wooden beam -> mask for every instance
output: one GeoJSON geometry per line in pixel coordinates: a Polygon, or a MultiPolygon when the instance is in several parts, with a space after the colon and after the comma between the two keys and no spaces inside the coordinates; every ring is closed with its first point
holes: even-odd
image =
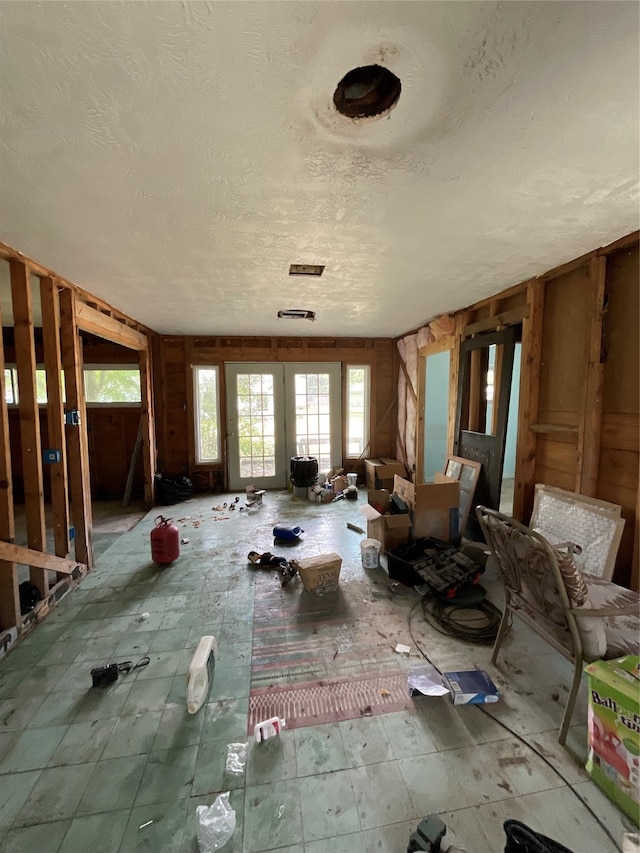
{"type": "Polygon", "coordinates": [[[496,329],[500,326],[506,326],[515,325],[523,321],[529,315],[529,306],[525,304],[489,317],[483,319],[465,326],[464,331],[464,336],[468,337],[475,334],[496,329]]]}
{"type": "Polygon", "coordinates": [[[577,425],[569,424],[561,424],[541,423],[536,422],[529,424],[529,430],[535,433],[542,434],[547,434],[562,433],[576,435],[578,434],[579,429],[577,425]]]}
{"type": "Polygon", "coordinates": [[[142,324],[100,299],[94,296],[82,288],[20,252],[7,244],[0,242],[0,258],[10,261],[15,260],[26,264],[31,274],[42,277],[50,277],[57,280],[59,284],[75,292],[80,300],[98,306],[103,310],[115,314],[124,324],[131,324],[137,330],[145,333],[151,331],[142,324]]]}
{"type": "MultiPolygon", "coordinates": [[[[6,392],[4,346],[0,340],[0,413],[0,539],[6,542],[12,542],[15,536],[12,476],[9,428],[6,392]]],[[[17,568],[12,561],[0,560],[0,629],[11,628],[19,624],[21,616],[19,598],[19,585],[17,568]]],[[[1,308],[0,310],[0,336],[2,327],[1,308]]]]}
{"type": "Polygon", "coordinates": [[[605,255],[623,249],[631,248],[637,245],[640,240],[640,231],[637,230],[599,249],[597,253],[605,255]]]}
{"type": "Polygon", "coordinates": [[[6,388],[5,370],[4,343],[2,339],[2,319],[0,307],[0,366],[0,500],[0,539],[7,541],[13,541],[15,536],[13,489],[10,441],[6,388]]]}
{"type": "Polygon", "coordinates": [[[154,505],[155,497],[154,479],[156,471],[156,443],[152,380],[151,357],[150,349],[139,352],[140,381],[141,391],[141,429],[142,453],[144,476],[144,491],[146,507],[150,508],[154,505]]]}
{"type": "Polygon", "coordinates": [[[408,371],[406,364],[401,354],[398,351],[398,358],[401,369],[406,381],[408,391],[414,402],[417,403],[417,395],[416,390],[410,377],[408,371]]]}
{"type": "Polygon", "coordinates": [[[49,448],[60,451],[61,458],[59,462],[50,463],[51,494],[55,554],[59,557],[66,557],[70,550],[69,537],[69,505],[67,471],[67,461],[62,384],[62,366],[60,340],[60,312],[58,287],[50,276],[40,278],[40,294],[42,314],[44,361],[46,372],[47,398],[47,419],[49,448]]]}
{"type": "Polygon", "coordinates": [[[78,328],[122,346],[138,351],[144,351],[148,349],[148,340],[147,336],[82,302],[76,300],[76,316],[78,328]]]}
{"type": "Polygon", "coordinates": [[[13,562],[31,567],[41,571],[54,571],[65,576],[72,574],[76,569],[79,563],[10,543],[0,541],[0,560],[13,562]]]}
{"type": "Polygon", "coordinates": [[[426,393],[426,357],[418,354],[418,393],[416,405],[416,448],[415,452],[416,468],[415,483],[420,484],[425,482],[425,475],[424,468],[425,458],[424,454],[425,438],[425,415],[426,393]]]}
{"type": "Polygon", "coordinates": [[[596,255],[591,259],[590,268],[591,302],[589,312],[590,320],[587,370],[581,422],[582,426],[579,436],[576,491],[581,494],[595,497],[597,493],[602,431],[604,388],[604,364],[602,360],[602,343],[607,255],[596,255]]]}
{"type": "Polygon", "coordinates": [[[66,425],[66,431],[72,519],[75,530],[75,540],[74,553],[77,560],[91,567],[93,563],[92,532],[92,517],[86,413],[83,374],[83,360],[75,313],[76,297],[74,291],[64,288],[60,294],[60,306],[62,341],[62,361],[65,375],[66,403],[67,412],[77,412],[80,422],[76,425],[66,425]]]}
{"type": "Polygon", "coordinates": [[[456,323],[455,328],[453,346],[450,353],[449,409],[448,414],[447,445],[447,456],[454,455],[454,448],[457,440],[456,431],[456,423],[457,403],[459,391],[460,365],[460,346],[463,334],[463,329],[466,324],[468,318],[468,314],[465,310],[455,316],[456,323]]]}
{"type": "Polygon", "coordinates": [[[538,415],[540,387],[540,372],[542,357],[542,341],[544,310],[544,298],[545,284],[544,280],[537,280],[527,285],[527,303],[529,307],[529,315],[523,319],[521,376],[518,414],[517,443],[513,516],[521,521],[528,521],[533,505],[533,500],[537,438],[535,432],[530,429],[531,424],[536,423],[538,415]]]}
{"type": "MultiPolygon", "coordinates": [[[[14,335],[19,396],[18,405],[20,421],[27,535],[29,548],[41,551],[46,551],[46,530],[43,485],[42,453],[39,409],[37,399],[36,370],[37,365],[35,347],[30,274],[26,264],[20,261],[10,261],[10,273],[14,322],[14,335]]],[[[48,595],[48,578],[39,573],[30,579],[39,588],[43,599],[48,595]]]]}

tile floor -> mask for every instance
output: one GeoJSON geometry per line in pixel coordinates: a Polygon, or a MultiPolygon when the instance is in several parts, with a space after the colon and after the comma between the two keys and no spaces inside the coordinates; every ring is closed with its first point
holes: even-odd
{"type": "MultiPolygon", "coordinates": [[[[504,848],[503,820],[516,817],[580,853],[607,853],[618,849],[559,775],[504,726],[526,739],[556,767],[620,842],[630,824],[588,779],[581,767],[585,752],[585,696],[583,690],[565,751],[555,741],[569,678],[567,663],[518,623],[514,627],[497,668],[489,665],[490,649],[457,642],[430,629],[417,609],[409,635],[407,616],[419,597],[414,591],[394,595],[384,569],[362,569],[358,535],[346,527],[347,521],[363,524],[356,502],[313,505],[284,493],[270,493],[256,512],[213,512],[222,496],[201,497],[164,510],[176,519],[184,539],[180,559],[163,569],[150,562],[149,535],[157,510],[150,512],[134,529],[122,533],[98,558],[95,569],[36,630],[0,663],[0,848],[7,853],[77,853],[196,852],[195,813],[198,804],[210,804],[218,793],[229,790],[238,825],[225,851],[292,853],[403,853],[420,818],[437,812],[448,826],[446,841],[473,853],[497,853],[504,848]],[[503,692],[503,699],[486,713],[476,707],[454,707],[443,699],[416,698],[406,710],[362,716],[284,731],[280,738],[260,745],[250,742],[245,773],[237,777],[225,772],[226,744],[246,741],[251,686],[293,683],[363,674],[397,676],[419,662],[415,639],[442,669],[486,667],[503,692]],[[247,567],[246,553],[253,548],[302,557],[336,550],[344,558],[339,593],[321,597],[302,591],[299,581],[281,590],[276,575],[247,567]],[[201,634],[217,636],[220,654],[208,703],[193,717],[185,711],[185,671],[201,634]],[[90,688],[91,667],[134,658],[150,655],[150,666],[123,676],[106,690],[90,688]],[[299,546],[276,549],[270,532],[277,521],[301,525],[306,531],[299,546]],[[397,641],[412,646],[410,658],[394,653],[397,641]],[[263,638],[279,634],[277,645],[263,638]]],[[[492,595],[499,601],[499,582],[487,582],[492,595]]]]}

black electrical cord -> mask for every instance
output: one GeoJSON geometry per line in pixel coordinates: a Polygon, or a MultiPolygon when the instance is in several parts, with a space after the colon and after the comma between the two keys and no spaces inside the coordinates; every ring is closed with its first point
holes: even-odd
{"type": "MultiPolygon", "coordinates": [[[[476,704],[476,708],[494,721],[538,756],[558,777],[572,792],[591,815],[611,841],[618,852],[623,853],[622,849],[608,828],[588,803],[580,795],[574,787],[549,759],[539,750],[522,736],[501,720],[492,714],[481,704],[476,704]]],[[[412,640],[422,657],[435,668],[438,673],[442,676],[442,671],[423,650],[415,638],[411,625],[411,620],[414,612],[419,605],[425,606],[425,597],[417,601],[410,610],[408,616],[408,629],[412,640]]]]}
{"type": "Polygon", "coordinates": [[[495,641],[502,614],[500,610],[487,600],[471,604],[458,604],[439,597],[424,597],[423,602],[423,611],[425,619],[435,630],[465,642],[483,645],[491,645],[495,641]]]}

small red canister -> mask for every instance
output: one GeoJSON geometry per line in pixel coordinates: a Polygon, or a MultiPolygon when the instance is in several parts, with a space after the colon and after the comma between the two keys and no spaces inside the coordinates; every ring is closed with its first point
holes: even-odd
{"type": "Polygon", "coordinates": [[[179,545],[179,532],[177,527],[171,523],[172,519],[164,517],[160,515],[155,520],[155,527],[151,532],[150,536],[151,540],[151,553],[153,561],[158,564],[163,565],[169,564],[178,558],[180,552],[179,545]]]}

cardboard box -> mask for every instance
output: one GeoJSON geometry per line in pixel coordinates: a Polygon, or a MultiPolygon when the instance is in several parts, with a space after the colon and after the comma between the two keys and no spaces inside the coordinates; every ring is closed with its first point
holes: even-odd
{"type": "Polygon", "coordinates": [[[586,770],[599,787],[631,818],[637,823],[639,819],[640,747],[640,683],[639,656],[628,655],[614,660],[593,662],[584,669],[588,675],[589,696],[588,713],[588,741],[589,747],[586,770]]]}
{"type": "Polygon", "coordinates": [[[337,591],[342,559],[336,552],[318,556],[295,561],[304,589],[319,594],[337,591]]]}
{"type": "Polygon", "coordinates": [[[414,539],[434,537],[451,542],[458,540],[459,530],[459,516],[460,486],[458,482],[446,477],[446,482],[420,485],[415,485],[402,477],[396,475],[394,479],[393,492],[405,502],[410,509],[414,539]]]}
{"type": "Polygon", "coordinates": [[[406,469],[403,463],[391,458],[380,458],[376,459],[365,460],[366,485],[369,490],[377,490],[384,489],[392,491],[394,476],[398,475],[402,477],[406,476],[406,469]]]}
{"type": "Polygon", "coordinates": [[[367,538],[377,539],[381,544],[381,554],[409,540],[411,528],[411,520],[409,514],[385,515],[388,509],[391,498],[390,493],[386,490],[370,490],[368,494],[368,503],[359,509],[367,520],[367,538]]]}
{"type": "Polygon", "coordinates": [[[500,694],[496,686],[486,672],[482,670],[473,670],[469,671],[443,672],[443,684],[449,689],[451,701],[454,705],[495,703],[499,700],[500,694]]]}

